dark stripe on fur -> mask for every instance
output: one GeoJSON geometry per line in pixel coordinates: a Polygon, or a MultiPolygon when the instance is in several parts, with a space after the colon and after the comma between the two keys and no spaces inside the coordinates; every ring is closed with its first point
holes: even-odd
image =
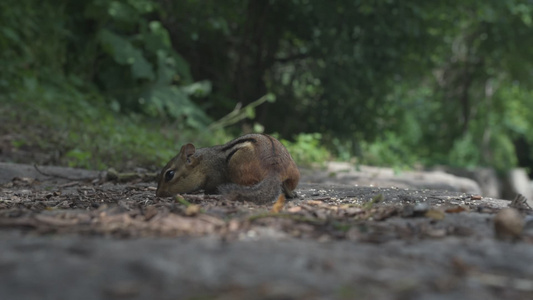
{"type": "Polygon", "coordinates": [[[222,148],[222,151],[226,151],[230,149],[239,144],[249,142],[256,143],[256,139],[252,138],[248,138],[244,139],[236,140],[234,141],[229,143],[229,144],[222,148]]]}
{"type": "Polygon", "coordinates": [[[263,135],[268,138],[271,144],[272,153],[272,157],[275,157],[276,155],[276,149],[274,141],[272,137],[267,135],[263,135]]]}
{"type": "MultiPolygon", "coordinates": [[[[248,142],[256,143],[257,142],[256,139],[252,138],[247,138],[245,139],[237,140],[222,148],[222,151],[226,151],[236,146],[236,145],[248,142]]],[[[236,148],[238,149],[233,149],[226,157],[225,161],[228,163],[232,157],[240,148],[236,148]]]]}
{"type": "Polygon", "coordinates": [[[226,163],[228,163],[234,154],[239,150],[241,149],[239,148],[232,150],[228,155],[226,158],[226,163]]]}
{"type": "MultiPolygon", "coordinates": [[[[227,146],[223,148],[222,147],[222,151],[226,151],[238,145],[243,143],[250,142],[254,143],[257,142],[254,138],[251,138],[247,139],[236,141],[227,146]]],[[[232,156],[240,150],[242,148],[232,149],[231,151],[226,158],[226,163],[228,163],[232,156]]]]}

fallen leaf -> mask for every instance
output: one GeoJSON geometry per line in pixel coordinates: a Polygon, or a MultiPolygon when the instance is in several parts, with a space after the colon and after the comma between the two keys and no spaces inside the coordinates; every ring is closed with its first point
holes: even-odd
{"type": "Polygon", "coordinates": [[[238,220],[234,219],[233,219],[229,221],[228,226],[228,230],[231,231],[236,231],[241,228],[240,224],[241,224],[238,220]]]}
{"type": "Polygon", "coordinates": [[[460,276],[463,276],[470,272],[474,271],[475,269],[474,267],[464,262],[461,258],[457,257],[453,257],[451,260],[452,269],[453,268],[455,273],[460,276]]]}
{"type": "Polygon", "coordinates": [[[67,220],[50,216],[39,214],[40,215],[35,215],[34,218],[36,220],[40,223],[44,224],[44,225],[61,227],[62,226],[73,226],[77,224],[79,220],[73,219],[75,220],[67,220]]]}
{"type": "Polygon", "coordinates": [[[154,217],[154,216],[158,214],[158,210],[157,209],[154,205],[149,205],[151,206],[146,207],[144,215],[146,221],[148,221],[154,217]]]}
{"type": "Polygon", "coordinates": [[[425,213],[425,217],[430,218],[436,220],[442,220],[445,218],[445,214],[443,211],[434,209],[430,209],[425,213]]]}
{"type": "Polygon", "coordinates": [[[201,211],[201,207],[198,205],[192,204],[188,206],[187,207],[185,213],[188,216],[193,216],[199,214],[201,211]]]}
{"type": "Polygon", "coordinates": [[[285,196],[282,193],[278,198],[276,202],[274,204],[271,210],[271,212],[275,213],[279,213],[283,208],[285,204],[286,200],[285,196]]]}
{"type": "Polygon", "coordinates": [[[321,206],[325,204],[321,201],[313,200],[308,200],[306,202],[308,205],[321,206]]]}
{"type": "Polygon", "coordinates": [[[468,209],[462,206],[459,205],[451,208],[446,209],[445,212],[448,213],[457,213],[465,211],[469,210],[468,209]]]}
{"type": "Polygon", "coordinates": [[[302,211],[302,208],[299,206],[293,206],[295,207],[291,207],[286,210],[291,213],[296,213],[302,211]]]}
{"type": "Polygon", "coordinates": [[[16,185],[30,185],[34,183],[36,181],[35,178],[25,177],[14,177],[12,180],[12,182],[16,185]]]}

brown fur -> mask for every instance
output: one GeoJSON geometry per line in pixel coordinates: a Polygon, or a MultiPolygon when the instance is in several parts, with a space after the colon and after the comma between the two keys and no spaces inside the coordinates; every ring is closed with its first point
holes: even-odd
{"type": "Polygon", "coordinates": [[[250,201],[264,203],[276,200],[282,191],[289,199],[296,196],[294,190],[298,183],[300,174],[292,158],[285,147],[277,140],[270,136],[262,134],[250,134],[242,136],[223,145],[197,149],[191,144],[184,145],[178,154],[165,166],[161,172],[156,195],[161,197],[172,196],[179,193],[188,193],[203,189],[207,193],[223,192],[229,199],[250,201]]]}

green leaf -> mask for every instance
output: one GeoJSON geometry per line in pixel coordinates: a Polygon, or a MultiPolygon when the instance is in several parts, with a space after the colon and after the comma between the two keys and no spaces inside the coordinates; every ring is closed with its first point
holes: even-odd
{"type": "Polygon", "coordinates": [[[199,81],[180,88],[188,95],[193,95],[197,97],[204,97],[211,93],[212,85],[210,81],[205,80],[203,81],[199,81]]]}
{"type": "Polygon", "coordinates": [[[105,51],[113,57],[114,61],[121,65],[130,65],[133,77],[137,79],[146,79],[153,80],[155,77],[151,63],[144,58],[142,51],[138,49],[130,42],[126,39],[105,29],[102,29],[99,34],[99,39],[105,51]]]}
{"type": "Polygon", "coordinates": [[[135,23],[139,19],[140,15],[139,11],[134,8],[126,3],[124,3],[117,1],[112,1],[107,8],[107,12],[109,16],[118,21],[129,23],[135,23]]]}
{"type": "Polygon", "coordinates": [[[192,128],[204,128],[210,121],[209,117],[195,104],[189,99],[188,95],[179,88],[175,86],[155,86],[145,92],[145,97],[147,100],[147,110],[154,116],[158,115],[160,116],[168,115],[177,119],[185,119],[185,123],[192,128]]]}

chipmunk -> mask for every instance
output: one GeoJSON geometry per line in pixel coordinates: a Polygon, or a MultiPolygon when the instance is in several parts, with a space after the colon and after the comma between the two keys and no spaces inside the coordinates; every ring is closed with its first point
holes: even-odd
{"type": "Polygon", "coordinates": [[[223,145],[196,149],[194,145],[188,144],[182,146],[180,152],[168,162],[161,172],[156,193],[156,196],[163,197],[173,196],[179,193],[188,193],[204,189],[207,194],[220,193],[231,200],[248,201],[260,204],[269,203],[277,199],[276,205],[283,205],[285,197],[290,198],[296,197],[295,189],[298,184],[300,175],[298,168],[287,150],[277,139],[265,134],[248,134],[235,139],[223,145]]]}

